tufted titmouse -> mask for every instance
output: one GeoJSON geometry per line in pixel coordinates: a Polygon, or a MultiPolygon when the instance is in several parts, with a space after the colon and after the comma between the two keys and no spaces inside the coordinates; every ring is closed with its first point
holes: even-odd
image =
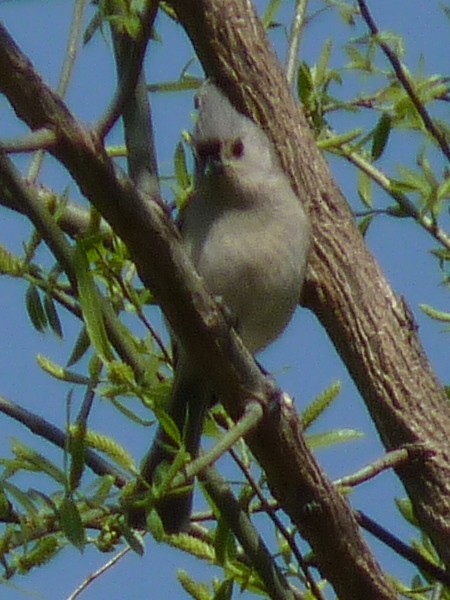
{"type": "MultiPolygon", "coordinates": [[[[246,347],[253,353],[260,351],[280,335],[289,321],[299,300],[305,273],[311,237],[310,222],[299,198],[294,194],[288,178],[280,167],[271,142],[261,128],[236,110],[216,86],[208,81],[197,95],[198,121],[193,134],[193,145],[196,157],[196,177],[195,192],[182,217],[181,231],[185,248],[211,294],[220,298],[230,312],[232,320],[246,347]]],[[[193,458],[198,453],[205,415],[214,395],[204,371],[198,372],[181,346],[177,343],[178,353],[172,396],[168,412],[182,435],[186,449],[193,458]]],[[[192,504],[192,491],[167,497],[156,507],[167,533],[177,532],[187,528],[192,504]]],[[[150,484],[154,479],[155,473],[164,462],[171,463],[176,452],[167,433],[161,427],[143,465],[143,478],[150,484]]]]}

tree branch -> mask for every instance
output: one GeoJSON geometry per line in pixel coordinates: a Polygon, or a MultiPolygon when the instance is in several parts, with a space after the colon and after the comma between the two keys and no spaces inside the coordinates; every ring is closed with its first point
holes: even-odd
{"type": "Polygon", "coordinates": [[[450,161],[450,147],[445,136],[436,126],[430,115],[414,89],[406,72],[396,54],[382,38],[374,20],[365,1],[363,0],[357,0],[362,16],[368,27],[371,33],[391,64],[397,78],[410,98],[414,106],[421,118],[425,127],[434,138],[449,161],[450,161]]]}
{"type": "MultiPolygon", "coordinates": [[[[41,417],[12,402],[0,396],[0,412],[7,415],[17,421],[21,423],[33,433],[46,440],[63,450],[67,448],[67,436],[64,432],[41,417]]],[[[120,488],[125,486],[127,481],[123,474],[110,464],[104,460],[93,451],[89,449],[85,449],[85,464],[95,473],[101,476],[110,475],[114,477],[115,485],[120,488]]]]}

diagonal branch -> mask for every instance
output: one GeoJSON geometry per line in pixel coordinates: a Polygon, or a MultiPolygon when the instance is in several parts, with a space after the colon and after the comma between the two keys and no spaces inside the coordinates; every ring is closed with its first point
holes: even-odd
{"type": "MultiPolygon", "coordinates": [[[[31,412],[15,403],[0,396],[0,412],[8,416],[21,423],[33,433],[48,441],[63,450],[67,449],[67,435],[60,429],[36,414],[31,412]]],[[[93,451],[89,449],[85,449],[85,463],[93,472],[100,476],[109,475],[113,476],[115,481],[115,485],[120,488],[126,485],[127,481],[123,474],[93,451]]]]}
{"type": "Polygon", "coordinates": [[[422,120],[424,125],[437,142],[446,157],[450,162],[450,147],[444,134],[438,129],[423,103],[420,99],[411,83],[409,78],[398,57],[386,42],[383,41],[378,28],[370,12],[365,0],[357,0],[362,16],[368,27],[373,37],[374,37],[389,61],[398,80],[406,91],[422,120]]]}

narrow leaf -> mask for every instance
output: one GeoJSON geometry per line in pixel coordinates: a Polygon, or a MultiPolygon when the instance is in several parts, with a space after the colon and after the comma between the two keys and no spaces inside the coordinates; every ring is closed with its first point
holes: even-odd
{"type": "Polygon", "coordinates": [[[308,443],[313,450],[334,446],[337,444],[345,443],[363,438],[365,436],[362,432],[352,429],[342,429],[340,430],[335,430],[319,434],[308,435],[308,443]]]}
{"type": "Polygon", "coordinates": [[[86,327],[84,325],[79,334],[74,347],[71,353],[67,363],[68,367],[72,366],[78,362],[84,355],[90,346],[90,339],[87,333],[86,327]]]}
{"type": "Polygon", "coordinates": [[[425,304],[420,304],[420,307],[424,313],[428,315],[431,318],[438,321],[447,323],[450,322],[450,313],[437,310],[430,306],[425,304]]]}
{"type": "Polygon", "coordinates": [[[364,217],[358,224],[358,228],[360,231],[362,236],[365,237],[370,226],[374,218],[374,214],[364,217]]]}
{"type": "Polygon", "coordinates": [[[6,493],[11,497],[24,508],[28,515],[35,517],[37,517],[38,513],[38,509],[26,493],[12,483],[8,481],[3,481],[2,486],[6,493]]]}
{"type": "Polygon", "coordinates": [[[71,497],[65,497],[60,505],[59,512],[61,527],[68,540],[77,548],[81,551],[83,551],[86,542],[85,533],[80,513],[74,501],[71,497]]]}
{"type": "Polygon", "coordinates": [[[47,320],[43,306],[37,289],[35,285],[30,285],[27,290],[25,299],[27,311],[31,321],[35,329],[40,333],[44,332],[47,326],[47,320]]]}
{"type": "Polygon", "coordinates": [[[143,556],[145,551],[145,545],[144,540],[141,534],[137,530],[129,528],[126,524],[123,524],[122,532],[125,539],[128,544],[133,551],[140,556],[143,556]]]}
{"type": "Polygon", "coordinates": [[[78,243],[76,247],[74,258],[75,268],[77,276],[78,287],[80,303],[82,308],[84,320],[89,337],[95,349],[104,362],[108,362],[113,359],[113,355],[110,346],[104,323],[101,302],[101,298],[89,268],[89,264],[82,243],[78,243]]]}
{"type": "Polygon", "coordinates": [[[76,424],[71,426],[69,432],[69,451],[71,459],[69,478],[69,490],[71,492],[77,488],[80,482],[84,470],[85,460],[84,461],[86,443],[85,439],[86,431],[86,427],[84,423],[82,424],[76,424]]]}
{"type": "Polygon", "coordinates": [[[364,172],[360,170],[358,173],[358,193],[362,201],[367,208],[373,208],[373,190],[372,179],[364,172]]]}
{"type": "Polygon", "coordinates": [[[183,144],[179,142],[176,147],[174,158],[174,162],[175,172],[176,179],[179,186],[182,190],[189,188],[191,183],[189,173],[186,162],[186,156],[183,144]]]}
{"type": "Polygon", "coordinates": [[[22,461],[24,464],[24,468],[31,467],[31,470],[36,471],[40,471],[47,474],[50,477],[59,483],[64,485],[66,480],[65,476],[62,470],[60,469],[46,457],[26,446],[17,440],[14,440],[12,444],[12,450],[17,459],[22,461]]]}
{"type": "Polygon", "coordinates": [[[377,124],[373,133],[373,139],[371,153],[373,159],[376,160],[381,156],[387,144],[391,130],[392,121],[391,116],[387,113],[383,113],[380,119],[377,124]]]}
{"type": "Polygon", "coordinates": [[[86,377],[64,368],[42,355],[38,353],[37,359],[39,366],[46,372],[56,379],[70,383],[78,384],[83,385],[87,385],[91,384],[91,380],[86,377]]]}
{"type": "Polygon", "coordinates": [[[302,413],[302,422],[305,430],[312,425],[325,410],[329,407],[339,394],[341,390],[341,383],[338,381],[333,384],[326,390],[319,395],[302,413]]]}
{"type": "Polygon", "coordinates": [[[53,332],[61,339],[63,338],[63,334],[61,322],[53,299],[49,294],[45,294],[44,299],[44,308],[47,319],[50,326],[53,332]]]}

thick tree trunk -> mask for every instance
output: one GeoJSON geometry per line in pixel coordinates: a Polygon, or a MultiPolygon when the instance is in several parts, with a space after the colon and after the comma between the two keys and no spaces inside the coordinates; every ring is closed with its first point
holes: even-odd
{"type": "Polygon", "coordinates": [[[449,569],[450,561],[450,404],[426,357],[417,335],[417,328],[404,300],[393,292],[358,231],[348,205],[333,179],[326,163],[314,142],[304,116],[292,99],[284,75],[249,2],[243,0],[171,0],[172,4],[188,33],[208,75],[215,78],[238,107],[248,113],[265,128],[277,147],[282,164],[291,177],[293,186],[309,208],[314,228],[314,247],[304,302],[320,319],[350,372],[366,403],[386,448],[392,450],[407,444],[423,444],[431,453],[423,460],[397,470],[413,504],[419,523],[432,540],[449,569]]]}

